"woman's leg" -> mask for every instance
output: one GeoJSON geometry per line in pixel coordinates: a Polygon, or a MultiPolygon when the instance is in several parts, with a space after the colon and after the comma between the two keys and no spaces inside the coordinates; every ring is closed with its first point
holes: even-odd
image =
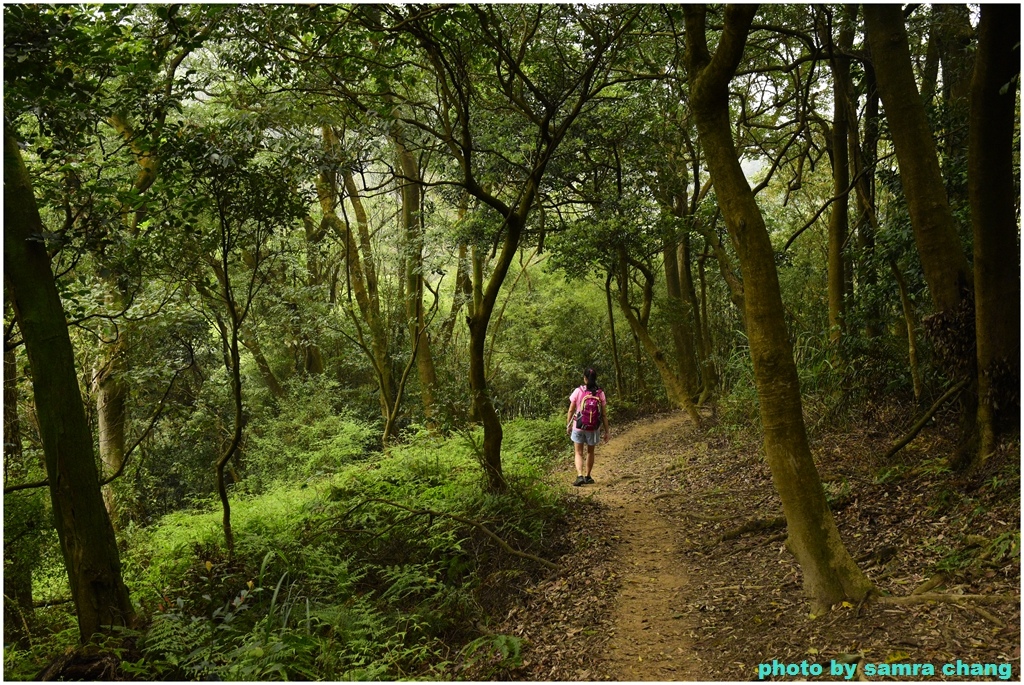
{"type": "MultiPolygon", "coordinates": [[[[575,458],[575,465],[578,476],[584,476],[584,444],[582,443],[574,442],[575,458]]],[[[592,452],[593,448],[591,448],[591,464],[592,462],[592,452]]],[[[589,473],[588,469],[587,473],[589,473]]]]}
{"type": "Polygon", "coordinates": [[[594,464],[595,456],[595,446],[587,444],[587,459],[585,476],[589,477],[593,468],[594,464]]]}

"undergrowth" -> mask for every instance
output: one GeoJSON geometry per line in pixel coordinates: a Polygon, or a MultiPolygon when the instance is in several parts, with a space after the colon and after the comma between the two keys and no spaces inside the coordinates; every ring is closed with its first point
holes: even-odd
{"type": "MultiPolygon", "coordinates": [[[[450,679],[469,664],[505,663],[520,658],[518,638],[490,634],[485,625],[508,600],[508,585],[526,581],[543,570],[537,563],[506,552],[474,523],[496,534],[513,549],[544,557],[564,512],[560,496],[542,477],[564,436],[560,418],[549,420],[516,420],[506,424],[502,463],[510,488],[503,494],[486,493],[477,453],[482,437],[479,431],[443,438],[413,429],[386,454],[370,454],[337,466],[333,473],[315,479],[306,467],[308,455],[297,454],[296,480],[269,484],[261,494],[233,494],[231,510],[236,549],[232,558],[225,551],[219,506],[171,513],[152,526],[124,531],[124,574],[145,627],[119,635],[122,671],[130,678],[165,680],[392,680],[409,678],[450,679]]],[[[5,654],[5,677],[30,677],[38,670],[37,653],[5,654]]]]}

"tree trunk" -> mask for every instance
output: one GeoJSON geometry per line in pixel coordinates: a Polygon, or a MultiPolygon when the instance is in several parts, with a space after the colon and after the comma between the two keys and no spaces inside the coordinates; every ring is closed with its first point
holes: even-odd
{"type": "Polygon", "coordinates": [[[970,105],[968,178],[974,241],[975,320],[977,336],[979,458],[983,460],[994,452],[1003,424],[1019,423],[1020,337],[1020,288],[1015,176],[1013,167],[1016,84],[1015,76],[1020,72],[1020,5],[982,5],[978,45],[970,105]]]}
{"type": "Polygon", "coordinates": [[[281,399],[286,395],[283,387],[273,371],[261,348],[254,334],[240,339],[240,341],[252,355],[258,370],[265,384],[275,399],[281,399]]]}
{"type": "MultiPolygon", "coordinates": [[[[864,134],[862,143],[858,135],[858,126],[852,124],[850,129],[851,158],[853,162],[853,173],[857,179],[855,187],[857,202],[857,236],[860,259],[859,280],[865,323],[865,335],[869,338],[878,338],[882,333],[878,303],[874,291],[877,278],[875,260],[875,233],[878,225],[875,208],[875,166],[877,158],[879,99],[873,68],[869,62],[864,67],[863,87],[866,99],[864,109],[864,134]]],[[[854,102],[850,101],[851,109],[856,113],[854,102]]]]}
{"type": "Polygon", "coordinates": [[[700,284],[700,296],[699,301],[701,326],[700,333],[703,350],[701,359],[702,371],[702,378],[704,386],[701,397],[698,401],[698,406],[703,406],[712,393],[716,391],[719,381],[718,372],[713,359],[713,345],[710,322],[707,309],[708,302],[705,263],[709,255],[707,251],[709,247],[706,243],[704,253],[698,258],[698,276],[700,284]]]}
{"type": "Polygon", "coordinates": [[[406,315],[409,322],[410,338],[415,349],[417,369],[420,383],[421,399],[426,425],[432,429],[435,424],[435,391],[437,383],[436,373],[430,345],[430,337],[426,330],[426,319],[423,300],[424,289],[423,266],[423,231],[421,211],[421,184],[419,167],[415,158],[402,141],[400,132],[396,127],[394,138],[401,170],[402,221],[405,235],[407,265],[406,276],[406,315]]]}
{"type": "Polygon", "coordinates": [[[696,293],[692,270],[691,239],[689,232],[685,232],[679,242],[677,253],[677,258],[680,284],[685,307],[689,315],[689,334],[692,339],[696,354],[696,364],[692,370],[693,378],[698,379],[698,386],[700,390],[700,398],[697,402],[698,406],[702,406],[713,390],[713,384],[707,373],[707,366],[709,351],[705,345],[704,332],[704,319],[696,293]]]}
{"type": "Polygon", "coordinates": [[[678,259],[677,240],[670,234],[663,237],[663,258],[670,322],[676,354],[676,364],[677,374],[688,394],[692,396],[699,388],[699,373],[696,366],[693,339],[693,327],[685,309],[679,273],[681,268],[678,259]]]}
{"type": "Polygon", "coordinates": [[[119,554],[114,531],[103,502],[92,445],[92,438],[79,389],[73,352],[58,291],[42,237],[45,231],[40,218],[27,171],[13,135],[5,131],[4,170],[4,267],[11,286],[14,308],[29,359],[55,523],[78,619],[81,641],[89,641],[96,632],[108,632],[114,626],[130,624],[135,616],[121,573],[119,554]]]}
{"type": "Polygon", "coordinates": [[[847,21],[840,30],[836,47],[827,27],[822,27],[820,31],[824,42],[832,52],[830,62],[833,79],[833,116],[831,150],[833,186],[833,196],[839,198],[833,203],[828,225],[828,290],[829,338],[834,347],[838,345],[845,331],[845,299],[847,287],[847,272],[843,253],[849,228],[849,204],[848,189],[850,181],[849,139],[850,135],[849,94],[851,90],[849,59],[839,54],[838,50],[848,51],[852,41],[852,27],[847,21]]]}
{"type": "MultiPolygon", "coordinates": [[[[101,366],[95,371],[93,385],[96,397],[98,441],[100,460],[106,474],[116,473],[123,463],[126,449],[126,406],[128,387],[120,375],[124,371],[125,340],[124,331],[111,328],[112,332],[117,336],[116,340],[103,345],[101,366]]],[[[105,505],[113,523],[116,519],[116,502],[112,482],[102,487],[105,505]]],[[[109,306],[113,299],[108,293],[107,301],[109,306]]]]}
{"type": "Polygon", "coordinates": [[[726,7],[724,28],[714,56],[708,54],[704,6],[686,6],[686,53],[692,110],[722,213],[737,249],[744,280],[747,331],[765,436],[765,453],[787,522],[789,548],[803,570],[805,591],[812,602],[812,613],[821,613],[842,600],[860,601],[873,587],[848,554],[840,538],[811,455],[804,424],[797,372],[787,330],[772,245],[761,213],[738,160],[731,129],[728,86],[739,63],[756,6],[732,5],[726,7]]]}
{"type": "Polygon", "coordinates": [[[502,492],[508,488],[503,474],[500,453],[503,436],[503,429],[487,387],[485,363],[485,350],[487,318],[475,316],[470,319],[470,373],[469,378],[474,410],[473,414],[483,425],[484,437],[482,460],[489,491],[502,492]]]}
{"type": "MultiPolygon", "coordinates": [[[[235,544],[231,522],[231,512],[225,476],[225,470],[229,462],[236,454],[242,438],[243,406],[238,334],[239,323],[233,310],[230,316],[230,330],[222,330],[222,334],[227,333],[229,339],[224,341],[228,351],[227,358],[228,366],[227,371],[231,379],[232,401],[234,412],[234,425],[228,445],[217,461],[215,467],[218,493],[222,506],[222,526],[229,558],[234,558],[235,544]]],[[[229,292],[224,298],[229,308],[235,309],[229,292]]],[[[226,292],[231,288],[228,280],[224,286],[226,292]]]]}
{"type": "Polygon", "coordinates": [[[501,465],[501,446],[503,438],[503,429],[487,387],[485,348],[489,323],[499,291],[517,251],[529,204],[520,207],[520,213],[512,213],[505,217],[505,237],[501,251],[485,288],[483,284],[483,261],[476,246],[473,250],[474,272],[474,303],[469,321],[470,337],[470,371],[469,378],[473,404],[473,415],[483,424],[484,436],[482,460],[489,489],[494,492],[503,492],[508,488],[501,465]]]}
{"type": "Polygon", "coordinates": [[[737,309],[744,329],[746,329],[745,310],[744,284],[740,275],[735,272],[730,257],[717,233],[717,215],[711,226],[705,226],[700,222],[695,223],[695,227],[701,234],[714,253],[721,274],[729,289],[730,299],[737,309]]]}
{"type": "Polygon", "coordinates": [[[967,377],[971,381],[963,397],[959,444],[950,461],[955,468],[967,467],[977,454],[977,366],[973,306],[973,278],[958,235],[940,169],[935,144],[915,82],[902,11],[898,5],[868,5],[864,7],[866,29],[881,98],[893,140],[918,252],[934,306],[934,313],[925,320],[927,330],[939,359],[949,375],[967,377]]]}
{"type": "Polygon", "coordinates": [[[901,6],[866,4],[864,8],[866,29],[879,91],[893,140],[914,234],[924,273],[937,313],[955,310],[972,286],[970,270],[958,236],[948,202],[934,142],[925,112],[916,87],[901,6]]]}
{"type": "MultiPolygon", "coordinates": [[[[348,283],[355,296],[360,315],[370,332],[370,341],[366,347],[376,374],[379,392],[379,400],[383,417],[386,423],[392,412],[395,388],[386,327],[381,311],[367,217],[358,189],[350,172],[346,171],[344,175],[344,184],[355,215],[359,240],[358,245],[351,224],[345,225],[338,219],[332,203],[329,217],[341,233],[346,246],[346,267],[348,271],[348,283]]],[[[321,206],[325,204],[325,192],[321,192],[321,206]]],[[[386,441],[389,435],[382,438],[386,441]]]]}
{"type": "Polygon", "coordinates": [[[970,102],[971,77],[974,69],[973,32],[970,22],[969,10],[966,4],[946,4],[936,3],[931,6],[939,27],[939,53],[942,70],[942,97],[941,121],[943,145],[943,173],[950,204],[954,207],[961,207],[968,202],[968,190],[963,173],[967,165],[968,125],[970,102]]]}
{"type": "Polygon", "coordinates": [[[458,249],[458,261],[451,307],[449,314],[441,325],[441,331],[439,336],[442,356],[451,341],[457,319],[462,309],[472,298],[472,281],[470,277],[469,254],[468,246],[462,242],[458,249]]]}
{"type": "MultiPolygon", "coordinates": [[[[484,251],[476,243],[470,248],[471,288],[471,296],[467,303],[469,311],[466,324],[471,328],[470,344],[471,356],[473,347],[472,334],[473,322],[478,312],[482,311],[483,305],[484,251]]],[[[472,395],[469,416],[471,422],[482,422],[479,406],[474,395],[472,395]]],[[[482,357],[484,379],[486,382],[486,359],[482,357]]],[[[471,378],[471,392],[472,390],[472,376],[471,378]]]]}
{"type": "Polygon", "coordinates": [[[614,314],[611,291],[611,282],[614,274],[610,271],[606,279],[605,288],[611,339],[613,358],[613,363],[615,371],[616,392],[619,397],[624,397],[623,377],[615,329],[614,314]]]}
{"type": "Polygon", "coordinates": [[[938,16],[933,5],[928,30],[927,45],[925,49],[925,58],[920,70],[920,76],[921,86],[920,90],[922,101],[926,108],[932,109],[937,90],[940,55],[940,33],[937,21],[938,16]]]}
{"type": "MultiPolygon", "coordinates": [[[[123,321],[117,326],[111,321],[104,326],[104,340],[101,340],[99,359],[93,381],[95,392],[99,455],[106,474],[115,473],[120,468],[125,456],[127,424],[126,409],[129,405],[129,385],[124,379],[127,369],[127,355],[130,323],[123,321]]],[[[109,122],[135,154],[138,170],[132,185],[133,192],[143,196],[157,179],[160,167],[160,159],[154,148],[148,148],[143,139],[121,112],[109,117],[109,122]]],[[[106,287],[105,301],[109,311],[116,312],[122,309],[129,295],[119,281],[120,274],[113,271],[100,279],[106,287]]],[[[132,236],[137,236],[139,223],[145,217],[145,210],[129,202],[122,207],[121,230],[132,236]]],[[[109,514],[116,528],[116,499],[112,483],[103,486],[103,497],[109,514]]],[[[156,117],[161,127],[164,120],[164,112],[158,109],[156,117]]],[[[102,249],[97,257],[101,264],[103,257],[102,249]]]]}
{"type": "Polygon", "coordinates": [[[909,364],[911,375],[915,400],[920,402],[923,394],[923,390],[918,361],[916,337],[916,319],[913,304],[910,298],[907,286],[895,260],[890,257],[889,264],[897,284],[900,296],[901,304],[907,331],[909,364]]]}
{"type": "MultiPolygon", "coordinates": [[[[310,217],[304,218],[306,257],[307,286],[319,292],[330,276],[329,271],[322,262],[319,245],[327,233],[327,226],[322,222],[317,226],[310,217]]],[[[308,375],[318,375],[323,373],[325,368],[322,352],[306,331],[302,331],[300,337],[303,354],[303,372],[308,375]]]]}
{"type": "MultiPolygon", "coordinates": [[[[675,372],[650,334],[644,321],[633,311],[629,301],[628,261],[625,247],[620,245],[618,249],[619,253],[618,295],[620,308],[627,320],[633,332],[654,364],[665,386],[669,399],[677,406],[685,410],[698,428],[701,424],[701,419],[685,382],[675,372]]],[[[645,274],[649,281],[651,275],[645,274]]],[[[649,303],[645,302],[645,310],[649,303]]]]}
{"type": "MultiPolygon", "coordinates": [[[[351,171],[346,167],[341,173],[333,169],[323,169],[317,178],[316,189],[324,220],[342,242],[345,252],[346,281],[349,303],[354,295],[358,309],[358,315],[349,307],[345,309],[353,320],[359,333],[359,344],[369,359],[374,370],[381,413],[385,425],[391,425],[389,419],[393,412],[395,386],[386,323],[381,313],[377,277],[367,215],[351,171]],[[355,218],[355,230],[347,218],[344,223],[338,216],[340,185],[348,196],[355,218]],[[361,320],[369,330],[369,342],[363,339],[361,320]]],[[[340,140],[332,127],[324,126],[321,132],[326,152],[338,160],[343,159],[340,140]]],[[[382,440],[386,443],[390,435],[383,435],[382,440]]]]}

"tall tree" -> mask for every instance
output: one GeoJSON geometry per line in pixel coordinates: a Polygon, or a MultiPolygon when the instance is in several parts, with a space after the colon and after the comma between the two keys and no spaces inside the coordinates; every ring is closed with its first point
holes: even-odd
{"type": "Polygon", "coordinates": [[[624,245],[618,245],[618,296],[620,307],[634,334],[657,369],[671,401],[677,406],[685,410],[696,426],[701,426],[701,418],[685,381],[676,371],[668,358],[660,348],[649,330],[649,318],[653,296],[654,274],[652,270],[628,255],[624,245]],[[641,274],[643,295],[641,308],[635,312],[629,298],[630,284],[629,270],[631,266],[641,274]]]}
{"type": "Polygon", "coordinates": [[[848,56],[852,48],[853,32],[852,18],[844,21],[840,19],[837,35],[833,40],[833,26],[836,18],[827,7],[818,14],[819,24],[819,34],[827,50],[832,76],[833,117],[829,150],[832,163],[833,197],[838,199],[833,203],[828,225],[828,298],[830,339],[837,344],[845,331],[846,295],[847,274],[844,254],[849,229],[850,141],[851,134],[850,95],[852,88],[850,81],[850,60],[848,56]]]}
{"type": "Polygon", "coordinates": [[[422,176],[419,162],[406,144],[401,126],[396,125],[392,133],[396,148],[401,174],[399,181],[401,200],[401,216],[404,233],[406,266],[406,314],[409,324],[409,332],[419,377],[422,406],[427,425],[432,427],[435,422],[435,389],[437,381],[427,324],[427,315],[424,302],[425,287],[424,268],[424,232],[422,212],[423,195],[422,176]]]}
{"type": "Polygon", "coordinates": [[[389,25],[381,26],[370,16],[371,24],[395,35],[408,35],[422,52],[440,100],[426,111],[425,121],[437,121],[432,127],[412,118],[417,101],[406,102],[411,112],[399,119],[426,132],[445,148],[458,168],[458,183],[498,220],[491,239],[496,256],[486,282],[475,282],[474,306],[468,320],[470,332],[470,358],[469,381],[475,413],[484,426],[483,461],[490,489],[500,491],[507,487],[501,466],[502,426],[488,387],[485,351],[489,325],[501,287],[523,241],[532,212],[539,202],[547,169],[582,112],[609,85],[611,65],[624,36],[640,11],[625,7],[592,8],[561,6],[493,6],[446,8],[384,8],[389,25]],[[515,130],[521,141],[511,148],[503,138],[515,130]],[[562,51],[563,43],[582,43],[581,51],[562,51]],[[500,186],[491,182],[499,170],[504,171],[500,186]],[[507,13],[515,14],[516,21],[508,21],[507,13]]]}
{"type": "Polygon", "coordinates": [[[834,604],[847,599],[861,600],[873,587],[848,554],[831,513],[810,450],[803,418],[799,382],[785,319],[772,245],[760,210],[736,154],[729,112],[729,84],[738,66],[757,7],[753,5],[727,5],[724,11],[724,25],[714,54],[709,53],[706,29],[706,6],[686,6],[686,61],[690,84],[690,97],[699,137],[725,222],[736,246],[744,277],[747,332],[765,437],[764,446],[773,482],[782,502],[788,530],[787,546],[801,564],[805,589],[815,614],[825,612],[834,604]]]}
{"type": "Polygon", "coordinates": [[[994,452],[999,431],[1008,423],[1019,422],[1020,342],[1020,271],[1018,240],[1017,189],[1013,165],[1016,108],[1015,97],[1020,69],[1020,6],[1014,5],[982,5],[979,29],[979,40],[970,99],[968,179],[974,240],[975,324],[977,337],[979,454],[982,460],[994,452]]]}
{"type": "MultiPolygon", "coordinates": [[[[148,215],[148,193],[158,178],[161,161],[160,141],[168,115],[181,99],[182,64],[207,38],[215,27],[220,10],[193,7],[183,13],[180,6],[155,7],[153,13],[133,13],[130,20],[134,27],[131,35],[152,52],[153,60],[118,65],[125,71],[118,92],[113,97],[106,119],[130,151],[137,165],[124,196],[133,199],[120,207],[118,221],[119,243],[131,242],[140,236],[140,224],[148,215]]],[[[129,325],[115,317],[108,318],[92,382],[95,393],[99,455],[107,473],[116,473],[121,469],[125,456],[130,386],[125,378],[132,337],[129,325]]],[[[111,313],[123,311],[141,288],[137,278],[126,272],[139,266],[121,255],[108,253],[107,246],[100,242],[95,257],[99,266],[98,273],[106,288],[106,304],[111,313]]],[[[104,499],[113,518],[116,507],[113,485],[104,485],[104,499]]]]}
{"type": "Polygon", "coordinates": [[[915,81],[902,10],[898,5],[869,5],[864,6],[865,22],[879,91],[898,160],[902,185],[907,199],[914,234],[924,273],[936,312],[950,312],[958,307],[971,288],[971,272],[955,227],[940,169],[935,144],[915,81]]]}
{"type": "Polygon", "coordinates": [[[229,378],[233,419],[229,436],[215,463],[216,488],[221,502],[223,527],[229,555],[235,553],[226,469],[241,447],[245,421],[241,356],[241,335],[261,290],[267,285],[270,268],[276,257],[271,238],[283,227],[298,223],[305,212],[305,200],[295,194],[297,160],[287,158],[273,146],[282,142],[245,120],[205,127],[185,125],[180,130],[181,147],[174,160],[168,160],[168,166],[181,164],[180,175],[198,191],[182,203],[182,213],[200,227],[186,232],[182,240],[193,256],[192,283],[200,294],[210,322],[219,333],[224,366],[229,378]]]}
{"type": "Polygon", "coordinates": [[[5,129],[4,168],[4,270],[11,287],[15,313],[29,359],[38,421],[42,440],[54,518],[78,619],[80,638],[84,642],[114,626],[129,624],[135,616],[121,573],[119,552],[113,529],[101,495],[91,433],[80,394],[72,345],[43,236],[47,234],[37,208],[30,178],[13,134],[5,129]]]}
{"type": "Polygon", "coordinates": [[[902,188],[907,200],[915,241],[935,312],[927,320],[929,333],[947,371],[970,379],[961,420],[960,446],[951,460],[954,466],[962,468],[970,464],[977,452],[976,402],[977,394],[974,320],[970,313],[973,304],[973,276],[958,234],[941,172],[935,143],[915,80],[902,10],[899,6],[866,4],[864,8],[866,29],[879,91],[899,165],[902,188]]]}
{"type": "Polygon", "coordinates": [[[396,384],[394,380],[386,313],[383,307],[367,209],[364,204],[362,191],[357,183],[353,169],[354,162],[344,148],[343,136],[333,126],[323,125],[321,129],[324,146],[324,161],[316,180],[316,188],[324,225],[330,227],[342,243],[348,304],[339,299],[342,309],[348,313],[356,328],[358,345],[363,350],[371,364],[378,389],[378,399],[385,430],[382,438],[385,443],[391,437],[394,425],[391,417],[397,413],[396,384]],[[346,197],[352,209],[354,222],[344,210],[343,202],[346,197]],[[355,297],[356,309],[351,308],[351,297],[355,297]]]}

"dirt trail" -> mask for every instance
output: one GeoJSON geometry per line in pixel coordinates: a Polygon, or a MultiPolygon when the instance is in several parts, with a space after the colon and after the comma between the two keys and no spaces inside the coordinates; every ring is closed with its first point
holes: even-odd
{"type": "Polygon", "coordinates": [[[621,588],[612,603],[610,634],[605,648],[603,669],[611,679],[626,681],[698,680],[702,678],[690,645],[691,619],[686,612],[685,594],[688,578],[682,553],[679,524],[660,514],[653,499],[658,496],[659,482],[667,485],[673,466],[673,455],[659,448],[665,436],[691,430],[690,422],[684,415],[677,414],[647,423],[632,425],[605,445],[598,446],[593,474],[596,484],[579,488],[580,496],[592,498],[606,507],[614,532],[611,536],[621,588]]]}

